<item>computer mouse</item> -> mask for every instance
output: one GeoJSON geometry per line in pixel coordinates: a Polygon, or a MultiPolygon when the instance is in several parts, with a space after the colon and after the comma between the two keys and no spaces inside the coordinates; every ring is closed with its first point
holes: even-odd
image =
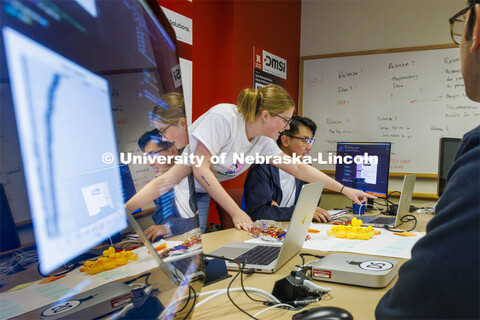
{"type": "Polygon", "coordinates": [[[330,306],[326,306],[324,307],[320,307],[309,309],[293,315],[292,320],[353,320],[352,314],[346,310],[341,308],[330,306]]]}

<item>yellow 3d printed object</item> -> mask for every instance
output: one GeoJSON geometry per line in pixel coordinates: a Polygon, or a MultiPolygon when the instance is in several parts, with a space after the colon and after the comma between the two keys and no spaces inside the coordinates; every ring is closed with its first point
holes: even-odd
{"type": "Polygon", "coordinates": [[[109,249],[103,251],[103,257],[99,257],[96,261],[85,261],[84,266],[80,268],[80,271],[89,274],[96,274],[107,270],[111,270],[119,266],[126,265],[130,260],[135,262],[138,258],[138,254],[132,252],[128,250],[117,252],[116,253],[114,247],[109,247],[109,249]]]}
{"type": "Polygon", "coordinates": [[[362,227],[362,220],[358,219],[354,217],[351,221],[351,224],[347,225],[336,225],[332,226],[331,230],[328,231],[328,237],[333,235],[338,238],[368,240],[372,238],[377,234],[382,233],[379,231],[375,231],[373,227],[370,226],[366,227],[362,227]]]}

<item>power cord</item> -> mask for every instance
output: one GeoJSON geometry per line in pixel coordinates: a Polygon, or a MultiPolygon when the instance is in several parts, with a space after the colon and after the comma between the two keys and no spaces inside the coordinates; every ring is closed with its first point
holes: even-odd
{"type": "MultiPolygon", "coordinates": [[[[404,230],[408,232],[411,231],[415,229],[417,225],[417,218],[413,215],[409,214],[404,216],[400,219],[401,223],[395,227],[398,227],[406,223],[408,223],[414,221],[414,226],[407,230],[404,230]]],[[[398,232],[397,229],[392,229],[388,227],[385,227],[386,230],[393,232],[398,232]]]]}
{"type": "Polygon", "coordinates": [[[258,319],[251,315],[247,312],[238,306],[233,300],[230,295],[230,290],[231,286],[235,280],[238,276],[239,275],[241,275],[240,280],[241,278],[241,286],[243,291],[247,296],[247,297],[253,301],[258,302],[264,303],[268,301],[264,301],[256,299],[255,299],[250,296],[245,289],[243,281],[243,270],[246,264],[246,260],[244,260],[242,266],[238,261],[224,257],[217,256],[206,254],[204,254],[204,257],[209,257],[211,258],[224,260],[233,263],[237,264],[239,267],[239,271],[232,279],[229,284],[227,288],[227,295],[229,299],[235,307],[243,313],[254,319],[258,319]]]}

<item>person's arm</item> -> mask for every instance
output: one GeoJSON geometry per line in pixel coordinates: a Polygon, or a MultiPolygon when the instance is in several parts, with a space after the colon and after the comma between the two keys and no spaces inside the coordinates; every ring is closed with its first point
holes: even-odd
{"type": "MultiPolygon", "coordinates": [[[[294,164],[296,163],[285,164],[272,164],[275,166],[289,173],[299,179],[308,182],[325,181],[325,188],[341,193],[345,195],[349,198],[356,203],[360,205],[368,198],[377,198],[360,190],[355,189],[344,186],[319,170],[313,167],[306,164],[294,164]]],[[[286,154],[282,153],[281,156],[284,157],[288,157],[286,154]]]]}
{"type": "Polygon", "coordinates": [[[168,224],[163,224],[161,225],[155,225],[151,226],[144,231],[145,234],[148,239],[152,242],[153,242],[159,237],[163,237],[172,235],[172,233],[168,224]]]}
{"type": "Polygon", "coordinates": [[[290,221],[295,206],[287,207],[279,207],[276,201],[280,201],[279,197],[275,194],[280,190],[280,186],[275,187],[275,183],[271,169],[273,168],[265,164],[260,165],[253,165],[250,169],[245,180],[244,189],[245,211],[254,221],[262,219],[281,221],[290,221]]]}
{"type": "Polygon", "coordinates": [[[321,223],[321,222],[325,223],[329,221],[331,219],[330,215],[327,210],[323,209],[324,208],[317,207],[315,212],[314,215],[314,219],[321,223]]]}
{"type": "Polygon", "coordinates": [[[237,229],[242,229],[247,230],[247,227],[253,224],[253,223],[249,216],[244,212],[238,206],[221,185],[210,169],[210,159],[212,155],[201,141],[198,141],[194,154],[198,157],[204,157],[204,160],[198,168],[195,164],[193,167],[193,172],[196,179],[213,199],[231,215],[234,224],[237,229]]]}
{"type": "Polygon", "coordinates": [[[133,196],[125,205],[129,212],[132,212],[152,201],[167,192],[177,184],[185,177],[192,172],[192,167],[183,165],[176,164],[165,173],[162,175],[157,177],[151,181],[144,187],[133,196]]]}

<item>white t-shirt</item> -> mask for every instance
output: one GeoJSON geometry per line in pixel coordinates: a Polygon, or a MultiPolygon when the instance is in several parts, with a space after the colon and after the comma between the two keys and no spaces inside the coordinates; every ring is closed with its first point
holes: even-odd
{"type": "MultiPolygon", "coordinates": [[[[273,139],[263,136],[256,136],[250,142],[247,138],[244,118],[238,111],[236,105],[223,103],[213,107],[195,121],[189,129],[190,133],[189,142],[185,152],[194,153],[199,140],[202,142],[212,155],[226,155],[225,160],[217,164],[211,164],[211,169],[216,178],[221,182],[231,179],[241,174],[247,170],[250,164],[240,163],[237,158],[234,164],[234,154],[247,156],[251,155],[274,156],[280,155],[282,152],[273,139]]],[[[199,183],[195,180],[195,187],[197,192],[206,192],[199,183]]]]}
{"type": "Polygon", "coordinates": [[[295,201],[296,185],[295,177],[292,175],[280,169],[279,170],[280,184],[282,192],[282,200],[280,204],[279,203],[279,207],[289,207],[293,205],[295,201]]]}
{"type": "Polygon", "coordinates": [[[177,207],[178,211],[182,218],[186,218],[193,217],[195,214],[190,207],[190,191],[188,181],[188,176],[178,184],[174,187],[175,193],[175,203],[177,207]]]}

